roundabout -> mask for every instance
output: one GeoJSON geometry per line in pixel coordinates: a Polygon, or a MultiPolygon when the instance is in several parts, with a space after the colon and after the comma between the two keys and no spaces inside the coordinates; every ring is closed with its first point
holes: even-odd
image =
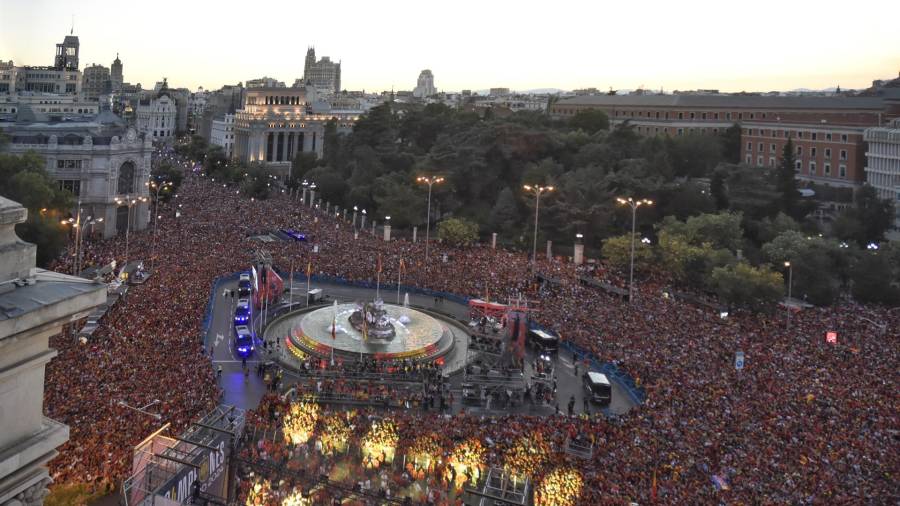
{"type": "Polygon", "coordinates": [[[414,308],[389,304],[372,304],[344,303],[294,311],[281,316],[266,327],[264,334],[266,339],[275,338],[281,339],[294,358],[304,358],[309,355],[321,358],[337,357],[356,360],[361,357],[382,360],[438,361],[455,347],[452,326],[462,328],[450,319],[433,315],[414,308]]]}

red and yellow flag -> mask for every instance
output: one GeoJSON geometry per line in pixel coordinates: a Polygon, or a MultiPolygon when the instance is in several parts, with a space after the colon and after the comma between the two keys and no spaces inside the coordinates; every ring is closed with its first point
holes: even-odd
{"type": "Polygon", "coordinates": [[[306,274],[308,278],[311,274],[311,261],[309,261],[307,266],[306,273],[306,274]]]}

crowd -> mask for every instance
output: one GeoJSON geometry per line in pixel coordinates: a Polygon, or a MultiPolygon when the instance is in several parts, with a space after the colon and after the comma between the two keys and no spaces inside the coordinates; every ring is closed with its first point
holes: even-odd
{"type": "MultiPolygon", "coordinates": [[[[783,313],[771,315],[734,312],[725,319],[708,309],[661,296],[669,287],[661,276],[641,280],[634,303],[629,305],[615,295],[577,281],[579,274],[622,287],[622,278],[597,266],[580,267],[558,260],[540,260],[536,268],[554,283],[536,283],[525,254],[482,246],[458,248],[432,243],[428,265],[424,260],[424,243],[401,240],[386,243],[366,232],[355,239],[350,224],[310,209],[281,193],[265,201],[244,199],[235,189],[201,176],[187,177],[177,197],[161,205],[154,274],[103,317],[100,328],[86,346],[59,336],[52,343],[61,353],[47,368],[46,404],[48,415],[71,425],[71,438],[51,465],[55,481],[109,484],[128,475],[131,448],[160,423],[123,405],[142,406],[158,399],[157,412],[177,430],[218,401],[216,381],[199,339],[202,316],[214,277],[247,268],[255,244],[246,240],[250,232],[291,228],[305,232],[309,241],[266,243],[278,266],[310,264],[314,273],[359,281],[373,280],[379,256],[383,263],[381,278],[446,292],[503,301],[526,297],[537,321],[604,361],[614,361],[634,376],[647,393],[646,403],[618,420],[511,417],[486,422],[463,415],[450,418],[418,412],[399,415],[400,431],[436,427],[439,437],[480,435],[482,441],[514,441],[537,430],[547,441],[561,441],[573,423],[598,442],[591,461],[575,463],[584,482],[578,504],[647,502],[651,494],[668,503],[887,503],[896,501],[900,457],[897,451],[898,408],[897,399],[900,312],[843,302],[836,307],[804,309],[793,316],[788,330],[783,313]],[[734,370],[734,355],[741,350],[747,358],[743,370],[734,370]],[[838,332],[837,344],[824,342],[828,331],[838,332]]],[[[124,238],[85,243],[85,266],[124,261],[124,238]]],[[[130,258],[149,259],[153,233],[131,233],[130,258]]],[[[572,463],[559,451],[536,475],[572,463]]],[[[61,271],[72,267],[67,256],[57,266],[61,271]]],[[[498,456],[488,449],[487,461],[498,456]]]]}

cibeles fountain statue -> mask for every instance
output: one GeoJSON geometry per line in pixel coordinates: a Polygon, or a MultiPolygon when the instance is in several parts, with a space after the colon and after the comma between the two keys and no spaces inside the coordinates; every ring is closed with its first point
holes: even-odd
{"type": "Polygon", "coordinates": [[[395,337],[396,333],[395,328],[383,306],[383,302],[380,298],[372,302],[367,302],[361,306],[358,305],[356,310],[352,312],[348,319],[352,327],[364,335],[364,339],[373,339],[389,341],[395,337]]]}

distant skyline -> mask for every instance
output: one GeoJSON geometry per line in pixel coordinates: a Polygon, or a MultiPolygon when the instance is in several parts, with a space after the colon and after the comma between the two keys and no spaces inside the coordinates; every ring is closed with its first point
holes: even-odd
{"type": "Polygon", "coordinates": [[[315,46],[317,57],[328,56],[342,63],[342,82],[344,90],[412,90],[421,69],[432,69],[438,91],[507,87],[514,90],[598,88],[663,90],[718,89],[725,92],[868,87],[873,79],[896,78],[900,69],[900,46],[896,38],[896,20],[900,18],[900,2],[862,2],[857,4],[762,0],[738,8],[719,1],[698,0],[679,2],[648,0],[636,4],[575,1],[505,3],[462,1],[431,8],[429,3],[400,1],[385,9],[369,2],[344,0],[331,9],[293,1],[257,3],[227,0],[213,2],[158,0],[150,4],[97,0],[0,0],[0,60],[23,65],[52,65],[55,46],[73,26],[81,44],[80,67],[98,63],[108,67],[119,52],[126,81],[150,88],[165,76],[172,87],[213,89],[269,75],[290,85],[303,74],[303,60],[308,46],[315,46]]]}

